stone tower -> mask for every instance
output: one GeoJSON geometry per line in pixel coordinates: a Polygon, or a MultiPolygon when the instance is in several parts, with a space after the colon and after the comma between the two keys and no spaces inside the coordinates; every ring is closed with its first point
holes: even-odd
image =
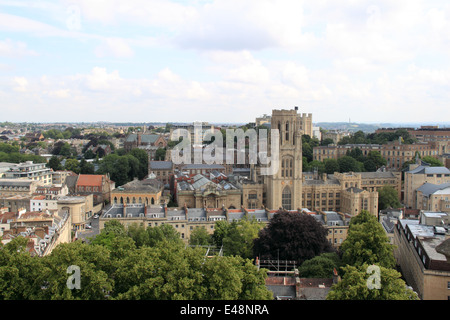
{"type": "Polygon", "coordinates": [[[267,208],[276,210],[282,208],[289,210],[296,210],[301,208],[302,202],[302,140],[301,138],[303,133],[302,116],[297,113],[298,109],[296,106],[294,110],[273,110],[271,120],[271,129],[278,129],[280,141],[279,144],[279,169],[277,173],[266,177],[266,189],[267,191],[266,198],[267,208]]]}

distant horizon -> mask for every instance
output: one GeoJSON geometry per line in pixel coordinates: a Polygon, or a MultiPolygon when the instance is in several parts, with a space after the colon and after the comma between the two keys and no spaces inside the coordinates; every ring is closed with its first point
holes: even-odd
{"type": "MultiPolygon", "coordinates": [[[[95,121],[63,121],[41,122],[26,122],[28,121],[17,122],[5,120],[0,122],[1,123],[9,122],[15,124],[43,124],[47,125],[56,124],[108,124],[117,125],[126,124],[133,125],[144,124],[148,125],[157,124],[191,124],[198,121],[190,121],[186,122],[176,121],[146,121],[142,122],[126,121],[121,122],[119,121],[105,121],[101,120],[95,121]]],[[[313,125],[324,124],[360,124],[377,126],[381,126],[385,125],[388,127],[393,127],[397,126],[401,127],[414,126],[414,127],[421,126],[450,126],[450,122],[356,122],[334,121],[324,121],[314,122],[313,120],[313,125]]],[[[210,124],[219,125],[217,124],[226,125],[244,125],[250,122],[213,122],[205,120],[200,120],[197,122],[204,122],[210,124]]]]}

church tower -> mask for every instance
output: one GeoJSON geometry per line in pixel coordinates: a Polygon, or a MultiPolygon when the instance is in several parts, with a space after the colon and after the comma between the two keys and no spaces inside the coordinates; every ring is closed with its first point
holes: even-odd
{"type": "Polygon", "coordinates": [[[279,169],[277,173],[266,177],[266,202],[269,209],[277,210],[282,208],[286,210],[294,210],[301,209],[302,205],[302,136],[303,132],[301,115],[297,113],[298,109],[296,106],[294,110],[273,110],[271,120],[271,129],[278,129],[279,133],[279,169]]]}

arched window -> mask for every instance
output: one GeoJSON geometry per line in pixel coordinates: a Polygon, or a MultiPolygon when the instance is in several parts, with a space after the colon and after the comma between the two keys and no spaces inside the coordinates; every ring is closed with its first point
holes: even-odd
{"type": "Polygon", "coordinates": [[[282,196],[282,207],[286,210],[291,210],[292,205],[291,204],[291,191],[289,187],[287,186],[283,189],[282,196]]]}
{"type": "Polygon", "coordinates": [[[151,201],[152,206],[154,204],[155,204],[154,198],[152,196],[151,201]]]}

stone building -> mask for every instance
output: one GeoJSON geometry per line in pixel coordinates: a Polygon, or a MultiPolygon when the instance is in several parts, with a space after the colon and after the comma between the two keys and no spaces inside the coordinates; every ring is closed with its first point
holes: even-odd
{"type": "Polygon", "coordinates": [[[450,300],[450,295],[449,291],[450,285],[450,257],[449,252],[444,250],[444,246],[448,248],[450,239],[449,231],[449,217],[447,213],[427,212],[421,212],[420,220],[400,219],[394,230],[394,255],[407,284],[417,293],[420,299],[425,300],[450,300]]]}
{"type": "Polygon", "coordinates": [[[219,172],[215,176],[213,172],[207,176],[202,174],[188,175],[183,179],[178,179],[176,186],[176,192],[175,199],[179,206],[185,205],[189,208],[220,208],[223,206],[227,208],[233,209],[241,207],[241,202],[242,192],[237,186],[227,180],[225,176],[221,176],[219,172]]]}
{"type": "Polygon", "coordinates": [[[164,186],[162,182],[156,179],[149,179],[139,180],[135,179],[111,191],[111,202],[114,204],[124,204],[128,205],[133,204],[154,205],[158,205],[163,204],[166,202],[163,196],[163,192],[164,186]]]}
{"type": "Polygon", "coordinates": [[[167,147],[167,142],[163,135],[157,134],[151,134],[143,133],[137,132],[139,133],[133,133],[128,135],[125,140],[123,144],[124,149],[128,152],[132,149],[135,148],[143,147],[143,149],[148,149],[149,154],[151,159],[154,159],[154,154],[158,148],[163,148],[167,147]]]}
{"type": "Polygon", "coordinates": [[[445,212],[450,213],[450,183],[449,182],[436,185],[431,183],[425,183],[416,190],[416,197],[417,209],[422,210],[441,212],[445,212]]]}
{"type": "Polygon", "coordinates": [[[417,189],[426,183],[436,184],[436,185],[450,182],[450,170],[445,167],[431,167],[427,164],[421,162],[419,165],[418,163],[409,166],[409,170],[405,172],[404,177],[404,202],[406,206],[410,208],[416,209],[418,208],[417,199],[417,189]]]}
{"type": "Polygon", "coordinates": [[[287,210],[294,210],[301,207],[302,183],[302,141],[301,136],[305,133],[304,129],[304,121],[300,114],[297,113],[297,107],[293,110],[273,110],[271,120],[271,129],[278,129],[279,135],[279,150],[278,154],[279,162],[279,167],[276,173],[267,176],[265,181],[266,185],[266,192],[267,196],[266,201],[268,208],[276,209],[283,208],[287,210]]]}
{"type": "Polygon", "coordinates": [[[438,150],[434,144],[426,142],[421,142],[413,144],[405,144],[395,141],[388,144],[353,144],[339,145],[333,144],[326,146],[313,147],[313,160],[323,161],[326,159],[338,159],[346,155],[347,152],[357,148],[361,150],[364,156],[368,155],[370,151],[378,151],[384,159],[386,159],[387,163],[386,167],[395,170],[401,170],[405,162],[414,160],[417,154],[421,156],[421,157],[428,156],[438,157],[438,150]]]}

